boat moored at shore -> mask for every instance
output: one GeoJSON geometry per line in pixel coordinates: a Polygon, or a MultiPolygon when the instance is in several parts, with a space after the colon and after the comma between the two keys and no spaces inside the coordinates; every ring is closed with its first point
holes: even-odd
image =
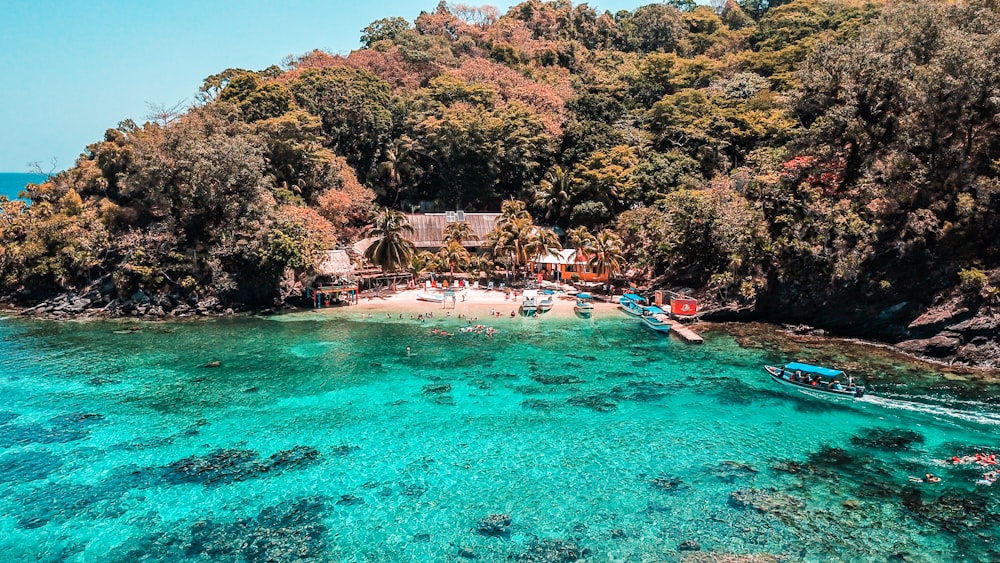
{"type": "Polygon", "coordinates": [[[647,327],[657,332],[664,334],[668,334],[671,328],[671,323],[668,315],[659,306],[650,306],[642,307],[641,320],[647,327]]]}
{"type": "Polygon", "coordinates": [[[621,309],[626,313],[633,316],[640,317],[642,316],[642,311],[646,303],[646,299],[638,295],[634,294],[626,293],[619,298],[619,304],[621,309]]]}
{"type": "Polygon", "coordinates": [[[593,304],[591,302],[592,296],[587,293],[578,293],[576,296],[576,303],[574,306],[574,312],[579,318],[587,319],[591,318],[594,308],[593,304]]]}
{"type": "Polygon", "coordinates": [[[524,291],[523,299],[519,306],[519,315],[526,317],[532,317],[539,314],[539,310],[537,298],[537,294],[533,291],[524,291]]]}

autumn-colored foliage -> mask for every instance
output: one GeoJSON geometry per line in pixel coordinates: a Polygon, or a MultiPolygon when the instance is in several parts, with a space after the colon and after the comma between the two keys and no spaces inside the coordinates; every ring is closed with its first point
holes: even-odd
{"type": "MultiPolygon", "coordinates": [[[[263,70],[226,69],[205,79],[196,106],[178,115],[161,114],[142,125],[125,121],[89,147],[74,167],[27,191],[31,205],[0,200],[0,291],[30,300],[107,279],[124,296],[136,291],[213,295],[228,303],[262,304],[274,299],[285,268],[307,271],[325,248],[361,237],[378,207],[409,211],[416,209],[514,210],[492,242],[498,259],[520,269],[535,221],[599,233],[613,228],[621,242],[603,234],[607,268],[697,286],[744,305],[786,302],[790,295],[884,297],[888,286],[902,299],[921,300],[959,280],[959,273],[1000,267],[1000,127],[997,123],[1000,47],[996,7],[991,1],[889,2],[858,0],[724,1],[709,6],[678,0],[612,13],[562,0],[525,0],[502,14],[494,9],[444,3],[410,21],[388,14],[360,31],[361,48],[345,56],[314,50],[263,70]],[[932,281],[907,282],[904,263],[939,273],[932,281]]],[[[377,254],[395,269],[411,254],[398,215],[382,211],[381,229],[396,238],[377,254]]],[[[467,260],[455,247],[436,258],[415,254],[449,271],[467,260]]]]}

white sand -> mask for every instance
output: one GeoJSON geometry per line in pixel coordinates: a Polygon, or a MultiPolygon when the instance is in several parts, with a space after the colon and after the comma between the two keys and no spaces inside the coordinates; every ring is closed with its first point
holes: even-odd
{"type": "MultiPolygon", "coordinates": [[[[388,313],[396,317],[401,313],[406,317],[423,313],[433,312],[435,317],[446,316],[449,311],[454,318],[461,314],[463,318],[477,317],[481,320],[490,320],[490,310],[499,311],[502,317],[509,318],[512,311],[516,316],[521,296],[507,298],[505,292],[497,290],[469,289],[456,290],[456,301],[454,309],[445,309],[443,304],[418,300],[418,294],[427,293],[423,290],[405,290],[394,292],[383,291],[377,296],[362,296],[357,305],[339,306],[326,309],[360,314],[364,313],[385,317],[388,313]]],[[[574,317],[573,308],[576,302],[575,297],[557,293],[553,296],[554,306],[544,317],[574,317]]],[[[616,311],[617,303],[605,303],[594,301],[594,317],[608,315],[616,311]]]]}

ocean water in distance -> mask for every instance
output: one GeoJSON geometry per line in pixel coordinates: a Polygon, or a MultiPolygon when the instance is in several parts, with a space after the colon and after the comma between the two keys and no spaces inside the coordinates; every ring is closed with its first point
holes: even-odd
{"type": "Polygon", "coordinates": [[[941,460],[997,450],[1000,412],[993,387],[956,387],[934,372],[872,350],[839,343],[793,342],[765,327],[721,327],[706,334],[706,344],[694,347],[647,331],[633,318],[569,319],[498,319],[498,335],[433,336],[433,325],[457,332],[460,321],[361,320],[348,311],[175,323],[51,322],[0,318],[0,561],[344,561],[585,561],[589,562],[732,561],[994,561],[1000,558],[1000,487],[975,484],[986,468],[941,460]],[[877,390],[872,401],[830,402],[779,389],[768,381],[762,364],[822,359],[851,367],[877,390]],[[908,476],[940,475],[941,483],[913,483],[908,476]]]}
{"type": "Polygon", "coordinates": [[[24,173],[0,173],[0,195],[4,195],[11,199],[18,197],[18,195],[25,187],[29,183],[39,183],[45,180],[46,174],[24,173]]]}

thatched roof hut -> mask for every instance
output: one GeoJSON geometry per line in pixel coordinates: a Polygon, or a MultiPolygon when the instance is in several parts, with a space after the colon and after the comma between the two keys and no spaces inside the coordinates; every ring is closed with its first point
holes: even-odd
{"type": "Polygon", "coordinates": [[[317,275],[333,278],[346,277],[352,276],[355,272],[355,268],[347,251],[339,248],[334,250],[328,250],[325,257],[321,260],[316,270],[317,275]]]}

